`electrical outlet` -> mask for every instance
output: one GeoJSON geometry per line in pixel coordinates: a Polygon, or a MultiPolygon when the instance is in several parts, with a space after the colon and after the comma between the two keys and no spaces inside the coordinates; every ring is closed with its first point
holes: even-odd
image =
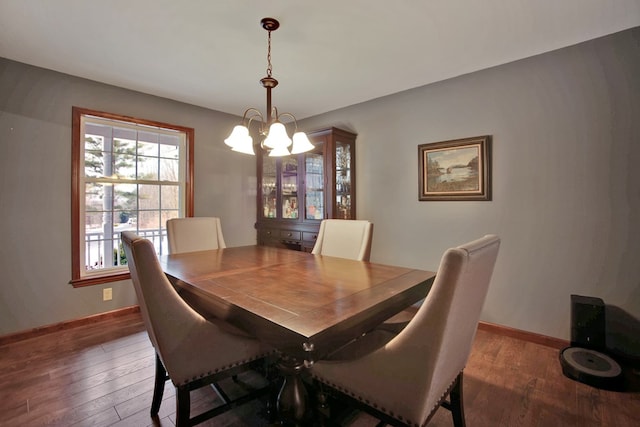
{"type": "Polygon", "coordinates": [[[103,291],[103,301],[107,301],[112,300],[112,288],[104,288],[103,291]]]}

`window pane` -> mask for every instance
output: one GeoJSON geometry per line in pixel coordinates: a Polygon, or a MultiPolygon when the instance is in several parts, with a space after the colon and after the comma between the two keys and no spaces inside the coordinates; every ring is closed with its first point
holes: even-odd
{"type": "Polygon", "coordinates": [[[102,233],[90,232],[86,232],[85,257],[85,261],[84,266],[85,270],[91,270],[98,269],[103,267],[102,260],[102,254],[103,250],[102,241],[102,233]]]}
{"type": "Polygon", "coordinates": [[[149,148],[153,147],[153,155],[158,156],[158,139],[159,135],[155,132],[145,131],[138,131],[138,135],[137,135],[139,143],[143,144],[144,143],[148,143],[149,148]]]}
{"type": "Polygon", "coordinates": [[[136,144],[134,140],[120,139],[115,139],[113,145],[112,165],[113,164],[112,174],[120,178],[135,179],[135,168],[136,164],[135,160],[136,150],[136,144]]]}
{"type": "Polygon", "coordinates": [[[94,210],[111,211],[114,209],[114,205],[123,202],[116,199],[120,198],[116,189],[118,187],[111,184],[95,184],[96,191],[96,195],[92,203],[94,210]]]}
{"type": "Polygon", "coordinates": [[[119,234],[122,230],[118,227],[122,227],[125,223],[126,225],[128,220],[128,216],[127,212],[120,209],[117,209],[113,211],[113,215],[112,219],[114,227],[115,227],[114,232],[114,234],[119,234]]]}
{"type": "Polygon", "coordinates": [[[138,216],[138,228],[142,231],[151,231],[166,227],[161,224],[161,220],[160,216],[159,211],[153,210],[155,211],[139,211],[138,216]]]}
{"type": "Polygon", "coordinates": [[[138,146],[138,154],[141,155],[145,156],[158,157],[159,153],[159,148],[158,144],[154,143],[150,143],[142,141],[138,141],[137,148],[138,146]]]}
{"type": "Polygon", "coordinates": [[[171,137],[163,136],[164,143],[160,145],[160,157],[174,159],[179,159],[179,138],[175,137],[171,137]],[[167,141],[169,138],[173,143],[173,145],[167,145],[167,141]]]}
{"type": "Polygon", "coordinates": [[[179,187],[176,185],[162,185],[161,188],[161,209],[169,209],[178,210],[180,205],[179,194],[179,187]]]}
{"type": "Polygon", "coordinates": [[[177,182],[179,179],[179,161],[170,159],[161,159],[160,164],[160,180],[165,181],[170,181],[177,182]]]}
{"type": "Polygon", "coordinates": [[[115,209],[128,210],[137,210],[137,205],[138,197],[136,184],[113,184],[114,192],[113,197],[114,201],[113,205],[115,209]]]}
{"type": "Polygon", "coordinates": [[[139,185],[139,190],[138,201],[140,210],[160,209],[160,185],[143,185],[139,185]]]}
{"type": "Polygon", "coordinates": [[[85,183],[85,211],[97,211],[103,209],[103,185],[96,183],[85,183]]]}
{"type": "Polygon", "coordinates": [[[137,166],[137,179],[152,180],[158,180],[159,175],[158,170],[158,157],[144,157],[140,156],[142,157],[138,157],[137,166]]]}
{"type": "Polygon", "coordinates": [[[166,222],[167,220],[180,217],[179,212],[178,210],[163,210],[162,213],[162,220],[161,218],[162,223],[166,226],[166,222]]]}
{"type": "Polygon", "coordinates": [[[112,267],[118,265],[116,256],[114,252],[117,248],[117,241],[112,238],[106,238],[102,243],[103,250],[102,261],[104,267],[112,267]]]}
{"type": "Polygon", "coordinates": [[[119,178],[130,179],[136,179],[136,172],[135,165],[136,167],[135,155],[126,154],[113,154],[113,175],[119,178]]]}
{"type": "Polygon", "coordinates": [[[122,153],[126,154],[135,155],[136,153],[136,144],[135,140],[127,139],[114,139],[113,150],[114,153],[122,153]]]}
{"type": "Polygon", "coordinates": [[[103,142],[104,140],[102,136],[98,135],[94,135],[87,133],[84,138],[84,147],[85,151],[103,151],[103,142]]]}
{"type": "Polygon", "coordinates": [[[123,245],[121,240],[118,240],[118,245],[114,247],[114,266],[122,266],[127,265],[126,253],[125,253],[123,245]]]}
{"type": "Polygon", "coordinates": [[[99,212],[89,212],[85,214],[85,228],[87,233],[96,231],[102,234],[103,214],[102,210],[99,212]]]}
{"type": "Polygon", "coordinates": [[[84,162],[84,172],[85,176],[96,177],[101,176],[104,169],[103,163],[104,155],[102,151],[102,138],[93,137],[93,136],[86,135],[85,143],[84,162]]]}
{"type": "Polygon", "coordinates": [[[111,138],[125,140],[136,141],[137,137],[137,131],[133,129],[128,128],[118,127],[104,126],[104,128],[109,129],[109,134],[111,138]]]}

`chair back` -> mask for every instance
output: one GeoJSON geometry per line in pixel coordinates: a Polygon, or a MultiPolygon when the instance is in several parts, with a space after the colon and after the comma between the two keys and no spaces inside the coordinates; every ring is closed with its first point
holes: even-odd
{"type": "Polygon", "coordinates": [[[216,217],[189,217],[187,218],[175,218],[167,220],[166,226],[170,254],[225,248],[226,246],[222,232],[221,227],[220,219],[216,217]]]}
{"type": "Polygon", "coordinates": [[[390,349],[397,349],[403,352],[403,361],[407,372],[422,372],[420,381],[422,390],[412,390],[416,395],[423,396],[427,407],[422,408],[421,419],[425,417],[458,375],[464,368],[468,360],[500,246],[500,239],[494,235],[487,236],[446,251],[443,256],[432,288],[415,316],[403,331],[386,346],[390,349]],[[404,357],[414,352],[421,355],[416,358],[404,357]]]}
{"type": "MultiPolygon", "coordinates": [[[[339,356],[331,360],[317,362],[311,371],[315,378],[374,408],[407,425],[424,425],[452,389],[460,385],[460,374],[467,363],[499,249],[500,239],[492,234],[458,247],[449,249],[444,253],[433,284],[425,300],[407,326],[396,335],[382,329],[375,329],[344,348],[339,356]]],[[[459,407],[453,417],[455,425],[462,417],[462,411],[459,407]]]]}
{"type": "Polygon", "coordinates": [[[369,261],[370,257],[371,245],[373,229],[373,223],[366,220],[353,220],[325,219],[321,223],[316,243],[311,254],[331,256],[363,261],[369,261]]]}
{"type": "Polygon", "coordinates": [[[160,265],[153,244],[148,240],[140,237],[131,231],[122,231],[121,237],[126,255],[128,265],[142,316],[150,339],[165,367],[170,373],[177,364],[177,360],[184,350],[181,346],[183,340],[176,338],[188,336],[192,330],[201,326],[207,322],[204,318],[190,308],[180,297],[167,278],[160,265]]]}

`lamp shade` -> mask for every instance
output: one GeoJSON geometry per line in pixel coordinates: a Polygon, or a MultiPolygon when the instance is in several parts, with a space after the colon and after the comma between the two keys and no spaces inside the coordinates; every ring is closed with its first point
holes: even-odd
{"type": "Polygon", "coordinates": [[[249,131],[247,127],[242,125],[236,125],[233,129],[231,134],[224,140],[225,144],[234,149],[237,145],[247,145],[247,142],[252,145],[252,139],[250,135],[249,136],[249,131]]]}
{"type": "Polygon", "coordinates": [[[302,132],[296,132],[293,136],[293,145],[291,150],[291,154],[297,154],[306,152],[312,150],[314,147],[307,137],[306,133],[302,132]]]}
{"type": "Polygon", "coordinates": [[[233,148],[232,146],[232,151],[234,151],[252,155],[256,155],[255,154],[253,146],[253,140],[249,135],[248,139],[244,139],[236,143],[236,144],[233,148]]]}
{"type": "Polygon", "coordinates": [[[272,157],[276,157],[287,156],[290,154],[289,150],[285,147],[276,147],[269,152],[269,156],[272,157]]]}
{"type": "Polygon", "coordinates": [[[274,149],[285,149],[292,144],[291,138],[287,135],[285,126],[279,122],[275,122],[270,125],[268,135],[264,141],[264,145],[269,148],[274,149]]]}

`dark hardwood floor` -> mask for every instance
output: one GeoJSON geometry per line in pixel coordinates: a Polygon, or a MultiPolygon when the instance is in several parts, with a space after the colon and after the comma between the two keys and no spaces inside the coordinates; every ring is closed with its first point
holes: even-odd
{"type": "MultiPolygon", "coordinates": [[[[167,384],[159,418],[155,423],[149,416],[154,370],[154,354],[138,312],[124,315],[0,346],[0,426],[33,426],[46,425],[69,426],[173,426],[175,411],[174,390],[172,384],[167,384]]],[[[523,426],[613,426],[640,426],[640,392],[634,387],[625,392],[602,391],[563,377],[558,360],[558,349],[479,329],[465,375],[464,394],[467,423],[468,427],[523,426]]],[[[266,426],[264,401],[255,401],[206,422],[202,426],[266,426]]],[[[193,394],[192,410],[196,412],[219,400],[212,388],[204,388],[193,394]]],[[[254,383],[262,380],[247,373],[237,385],[230,381],[223,385],[229,394],[239,393],[243,382],[254,383]]],[[[440,408],[429,426],[452,426],[450,413],[440,408]]],[[[377,422],[363,413],[352,417],[349,425],[355,427],[374,426],[377,422]]]]}

